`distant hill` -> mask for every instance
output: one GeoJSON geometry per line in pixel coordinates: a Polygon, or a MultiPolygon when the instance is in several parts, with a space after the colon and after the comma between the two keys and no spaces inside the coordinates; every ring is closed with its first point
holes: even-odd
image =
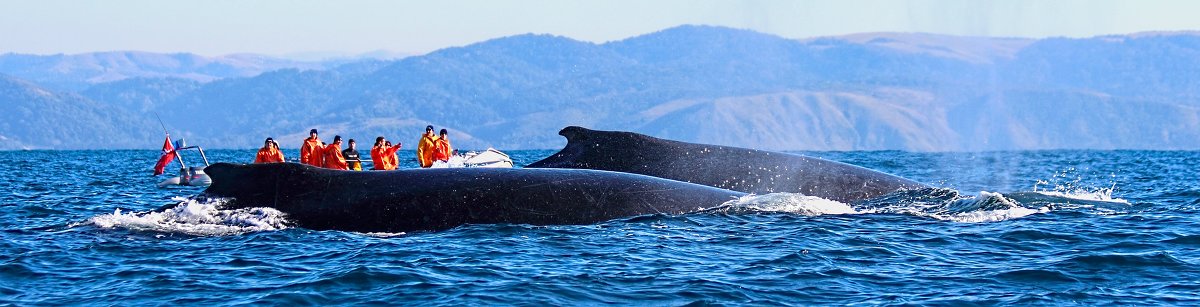
{"type": "Polygon", "coordinates": [[[0,142],[0,149],[30,149],[53,148],[69,149],[92,148],[148,148],[147,141],[157,135],[161,139],[161,129],[154,129],[153,122],[141,116],[70,93],[56,93],[20,79],[0,75],[0,142]]]}
{"type": "Polygon", "coordinates": [[[264,72],[288,68],[309,69],[326,68],[321,62],[302,62],[252,54],[239,54],[216,57],[208,57],[185,53],[168,54],[128,51],[118,52],[100,52],[66,55],[33,55],[9,53],[0,55],[0,72],[15,77],[36,82],[43,86],[61,90],[82,90],[95,84],[117,81],[133,78],[172,78],[206,82],[224,78],[253,76],[264,72]]]}
{"type": "MultiPolygon", "coordinates": [[[[551,35],[517,35],[400,59],[316,64],[324,69],[280,68],[246,76],[212,74],[211,80],[169,76],[139,76],[92,84],[76,91],[38,86],[58,76],[68,79],[75,75],[40,69],[15,75],[0,64],[0,73],[14,75],[12,88],[36,88],[61,101],[72,101],[83,113],[125,114],[142,120],[112,121],[72,115],[40,121],[23,132],[0,129],[0,135],[31,148],[67,148],[29,131],[53,130],[53,121],[71,120],[135,138],[127,143],[90,143],[84,137],[79,145],[154,148],[161,136],[142,131],[157,112],[178,135],[209,147],[255,147],[265,136],[275,136],[285,146],[297,146],[309,128],[319,128],[326,139],[335,134],[362,139],[383,135],[411,146],[426,124],[449,128],[459,148],[557,148],[566,142],[556,132],[568,124],[600,129],[637,131],[680,140],[769,149],[798,150],[898,150],[935,151],[1082,148],[1105,149],[1200,149],[1200,73],[1200,36],[1195,33],[1151,33],[1078,39],[975,38],[927,34],[874,33],[795,40],[751,31],[709,26],[683,26],[600,45],[551,35]]],[[[25,99],[30,95],[0,92],[0,103],[25,99]]]]}

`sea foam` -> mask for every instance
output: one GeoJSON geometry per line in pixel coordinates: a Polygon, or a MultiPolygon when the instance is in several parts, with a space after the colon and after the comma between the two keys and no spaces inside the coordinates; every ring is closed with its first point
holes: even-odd
{"type": "Polygon", "coordinates": [[[761,195],[748,195],[725,203],[722,207],[737,210],[745,210],[765,212],[778,212],[791,213],[809,216],[845,214],[859,214],[860,212],[843,203],[818,197],[794,193],[772,193],[761,195]]]}
{"type": "Polygon", "coordinates": [[[1049,208],[1034,209],[1023,207],[1018,203],[1000,194],[986,191],[981,191],[979,196],[959,198],[953,201],[947,206],[949,210],[938,212],[929,213],[928,216],[936,219],[966,223],[995,222],[1009,220],[1023,217],[1038,213],[1049,212],[1049,208]]]}
{"type": "Polygon", "coordinates": [[[134,230],[181,233],[192,235],[207,236],[237,235],[251,232],[280,230],[289,228],[285,214],[272,208],[247,208],[227,210],[219,209],[224,202],[223,200],[214,200],[202,202],[193,199],[175,198],[180,204],[162,211],[124,213],[117,209],[111,214],[105,214],[92,217],[89,221],[100,228],[124,228],[134,230]]]}

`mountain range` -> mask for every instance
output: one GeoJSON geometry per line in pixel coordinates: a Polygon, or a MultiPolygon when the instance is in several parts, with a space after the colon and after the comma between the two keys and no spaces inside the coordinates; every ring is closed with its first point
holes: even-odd
{"type": "Polygon", "coordinates": [[[155,118],[159,115],[173,135],[210,148],[252,148],[271,135],[285,146],[298,146],[310,128],[320,129],[325,140],[336,134],[367,140],[381,135],[413,145],[426,124],[451,130],[451,140],[462,148],[536,149],[561,147],[565,142],[556,132],[566,125],[639,132],[670,139],[777,150],[876,150],[955,151],[1046,149],[1200,149],[1200,34],[1191,32],[1147,33],[1095,37],[1030,39],[966,37],[916,33],[871,33],[797,40],[745,30],[705,26],[681,26],[613,42],[591,43],[558,36],[529,34],[506,37],[394,60],[301,62],[250,55],[209,58],[192,55],[127,52],[48,56],[0,55],[0,148],[154,148],[161,145],[162,130],[155,118]]]}

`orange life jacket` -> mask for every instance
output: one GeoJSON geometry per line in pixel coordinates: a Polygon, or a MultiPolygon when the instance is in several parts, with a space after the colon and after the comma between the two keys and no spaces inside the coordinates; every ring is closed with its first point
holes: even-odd
{"type": "Polygon", "coordinates": [[[339,141],[338,143],[329,144],[322,150],[324,154],[324,163],[323,167],[331,169],[343,170],[347,170],[348,166],[342,154],[339,141]]]}
{"type": "Polygon", "coordinates": [[[439,138],[435,142],[435,147],[433,156],[433,160],[438,161],[447,161],[450,157],[452,150],[451,146],[448,140],[444,138],[439,138]]]}
{"type": "Polygon", "coordinates": [[[277,163],[286,161],[283,155],[278,149],[272,147],[264,147],[259,150],[256,156],[254,163],[277,163]]]}
{"type": "Polygon", "coordinates": [[[383,153],[386,149],[382,146],[378,146],[372,148],[370,153],[373,164],[372,170],[388,170],[387,166],[383,157],[383,153]]]}
{"type": "Polygon", "coordinates": [[[401,144],[397,144],[384,150],[382,155],[386,158],[388,167],[387,170],[394,170],[398,168],[398,158],[397,151],[401,148],[401,144]]]}
{"type": "Polygon", "coordinates": [[[319,167],[323,165],[323,158],[320,151],[321,148],[320,139],[311,137],[305,140],[300,149],[300,160],[302,164],[310,165],[319,167]]]}
{"type": "Polygon", "coordinates": [[[426,168],[432,166],[434,159],[435,143],[438,138],[428,135],[423,135],[419,143],[417,150],[417,157],[420,163],[421,167],[426,168]]]}

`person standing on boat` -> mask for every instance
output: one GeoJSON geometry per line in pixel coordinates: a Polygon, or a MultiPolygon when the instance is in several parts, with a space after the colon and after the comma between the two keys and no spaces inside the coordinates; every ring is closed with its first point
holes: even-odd
{"type": "Polygon", "coordinates": [[[320,150],[322,147],[322,143],[318,137],[318,133],[317,129],[310,129],[310,137],[305,140],[300,149],[300,162],[303,164],[319,167],[323,166],[323,158],[320,150]]]}
{"type": "Polygon", "coordinates": [[[423,134],[418,144],[417,153],[417,157],[421,167],[424,168],[428,168],[432,166],[434,159],[434,154],[437,138],[434,134],[434,127],[430,125],[426,127],[425,135],[423,134]]]}
{"type": "Polygon", "coordinates": [[[348,170],[362,171],[361,162],[359,153],[356,148],[356,141],[353,139],[348,139],[348,148],[342,151],[342,155],[348,165],[348,170]]]}
{"type": "Polygon", "coordinates": [[[439,136],[435,142],[434,157],[434,161],[440,161],[447,162],[450,157],[452,152],[452,148],[449,142],[448,137],[448,131],[445,129],[441,129],[439,135],[439,136]]]}
{"type": "Polygon", "coordinates": [[[254,163],[280,163],[285,161],[285,158],[282,153],[278,148],[278,144],[274,142],[273,138],[269,137],[265,140],[264,146],[257,153],[254,163]]]}
{"type": "Polygon", "coordinates": [[[347,170],[348,166],[345,159],[342,154],[341,145],[341,139],[340,135],[335,135],[333,142],[325,147],[322,151],[324,154],[324,167],[326,168],[340,170],[347,170]]]}

